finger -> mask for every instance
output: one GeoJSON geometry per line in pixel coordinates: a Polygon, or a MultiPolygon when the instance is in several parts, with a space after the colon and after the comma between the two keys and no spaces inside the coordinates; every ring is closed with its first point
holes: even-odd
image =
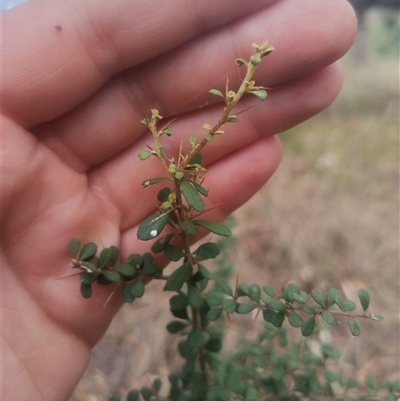
{"type": "MultiPolygon", "coordinates": [[[[299,79],[275,89],[270,95],[268,108],[262,102],[250,103],[255,106],[238,116],[240,122],[226,125],[226,132],[222,137],[218,137],[204,149],[204,156],[207,167],[226,156],[262,138],[273,135],[286,129],[300,121],[306,119],[328,105],[336,96],[342,77],[339,70],[333,66],[305,79],[299,79]],[[332,85],[332,79],[337,82],[332,85]]],[[[144,192],[141,183],[146,179],[165,176],[164,172],[157,160],[152,158],[143,162],[139,160],[137,155],[139,151],[152,143],[150,136],[145,136],[126,150],[111,160],[92,170],[89,175],[89,184],[91,188],[100,198],[99,202],[106,201],[105,210],[118,210],[121,214],[120,226],[124,230],[131,226],[138,224],[143,217],[154,211],[154,205],[151,200],[154,199],[157,189],[149,186],[144,192]],[[138,196],[145,197],[144,201],[134,202],[138,196]]],[[[222,111],[216,108],[200,114],[196,113],[178,120],[171,125],[172,137],[164,140],[162,144],[166,151],[166,158],[177,157],[182,143],[183,151],[188,144],[189,136],[204,135],[203,122],[217,121],[222,111]]]]}
{"type": "Polygon", "coordinates": [[[214,100],[213,96],[207,96],[208,89],[215,87],[224,90],[228,67],[231,88],[236,88],[242,75],[233,62],[235,58],[251,53],[249,44],[257,38],[268,38],[277,49],[258,67],[257,82],[268,87],[274,86],[311,73],[331,63],[343,55],[352,43],[356,28],[353,12],[347,2],[341,1],[324,3],[322,9],[319,0],[311,0],[303,4],[295,0],[286,0],[275,4],[266,10],[242,19],[231,27],[229,39],[224,29],[199,38],[194,44],[186,45],[169,54],[114,79],[95,96],[74,111],[50,124],[40,127],[40,138],[66,161],[71,163],[76,168],[84,169],[99,163],[129,146],[146,131],[139,124],[144,112],[156,107],[164,115],[179,114],[214,100]]]}
{"type": "Polygon", "coordinates": [[[238,0],[169,1],[164,3],[157,2],[121,0],[115,1],[100,0],[94,4],[88,0],[81,0],[58,2],[38,0],[28,2],[3,14],[2,85],[4,108],[8,114],[26,127],[51,119],[78,105],[118,72],[143,62],[174,48],[199,34],[223,25],[234,19],[260,9],[277,0],[254,0],[248,3],[238,0]]]}

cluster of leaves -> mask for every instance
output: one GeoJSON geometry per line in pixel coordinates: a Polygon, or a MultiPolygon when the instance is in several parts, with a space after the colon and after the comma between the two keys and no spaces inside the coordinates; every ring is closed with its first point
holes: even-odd
{"type": "Polygon", "coordinates": [[[242,341],[233,355],[226,357],[223,362],[223,366],[215,373],[220,376],[219,381],[224,383],[231,393],[240,393],[239,397],[221,399],[299,401],[303,399],[317,400],[330,399],[347,401],[384,399],[388,401],[395,400],[399,395],[400,380],[391,381],[386,380],[376,383],[370,375],[365,376],[364,383],[360,383],[354,378],[343,372],[338,361],[341,356],[340,351],[331,345],[317,340],[310,342],[289,341],[286,328],[277,328],[272,323],[267,323],[255,341],[242,341]],[[248,397],[249,392],[252,396],[248,397]]]}
{"type": "MultiPolygon", "coordinates": [[[[290,326],[299,327],[299,323],[291,318],[293,310],[284,315],[284,320],[272,321],[262,312],[267,323],[256,341],[241,341],[232,355],[221,355],[225,326],[220,318],[214,320],[216,298],[225,314],[242,313],[240,305],[252,305],[244,310],[247,313],[256,308],[264,295],[259,293],[255,286],[237,285],[237,289],[246,287],[246,294],[239,297],[247,297],[250,303],[236,303],[236,308],[231,308],[230,302],[223,302],[236,297],[225,282],[219,292],[215,288],[210,292],[204,292],[200,298],[190,295],[189,286],[170,298],[170,310],[175,319],[167,324],[167,330],[174,335],[178,333],[183,337],[178,344],[178,352],[185,361],[180,371],[169,375],[168,395],[160,395],[161,382],[158,378],[153,386],[129,391],[126,401],[223,401],[238,400],[251,401],[266,400],[299,401],[307,396],[312,400],[331,399],[347,401],[376,400],[395,401],[400,394],[400,380],[391,381],[385,380],[378,383],[367,374],[364,385],[352,377],[345,376],[337,362],[341,355],[340,351],[331,345],[320,341],[315,334],[312,342],[296,341],[288,342],[287,329],[281,325],[285,319],[290,326]]],[[[289,292],[298,293],[296,288],[287,286],[283,291],[278,301],[284,303],[289,307],[297,303],[304,305],[304,301],[287,301],[289,292]]],[[[324,299],[327,305],[336,290],[329,290],[325,296],[300,294],[306,298],[324,299]]],[[[362,308],[367,308],[366,300],[370,298],[365,290],[361,290],[359,295],[362,308]]],[[[321,308],[315,308],[313,314],[322,315],[321,308]]],[[[340,313],[344,312],[338,308],[328,313],[340,313]]],[[[301,329],[304,337],[312,334],[301,329]]],[[[312,331],[316,334],[316,328],[313,324],[312,331]]],[[[117,396],[111,400],[120,400],[117,396]]],[[[362,317],[370,317],[363,313],[362,317]]]]}
{"type": "Polygon", "coordinates": [[[282,293],[277,296],[271,286],[264,285],[262,290],[258,284],[251,284],[239,283],[234,290],[227,283],[221,287],[221,291],[209,292],[206,297],[211,307],[209,318],[214,321],[219,318],[222,312],[245,314],[257,310],[257,315],[260,311],[265,321],[272,323],[276,327],[281,327],[286,318],[292,327],[301,328],[302,336],[310,336],[314,331],[317,319],[321,319],[331,326],[335,322],[334,313],[349,316],[348,325],[353,336],[359,336],[360,329],[354,317],[382,320],[382,316],[365,313],[369,306],[370,298],[369,293],[364,289],[360,289],[359,298],[363,313],[359,314],[351,314],[356,308],[356,303],[349,300],[342,300],[340,293],[336,288],[330,288],[324,296],[319,290],[313,290],[308,294],[300,289],[296,284],[292,283],[282,288],[282,293]],[[306,316],[305,321],[300,313],[306,316]]]}
{"type": "Polygon", "coordinates": [[[73,267],[84,271],[80,272],[81,286],[81,293],[84,298],[90,298],[92,294],[92,285],[96,282],[102,285],[118,283],[122,283],[122,295],[125,302],[133,302],[135,298],[139,298],[143,296],[145,291],[145,282],[152,278],[162,278],[162,270],[157,267],[153,262],[153,257],[149,252],[143,255],[133,254],[128,257],[125,263],[118,263],[119,255],[119,251],[117,247],[103,248],[99,256],[95,256],[99,247],[92,241],[82,245],[80,241],[76,239],[72,239],[69,243],[69,247],[70,251],[73,256],[72,263],[73,267]]]}
{"type": "MultiPolygon", "coordinates": [[[[226,281],[232,268],[226,265],[216,281],[222,283],[207,291],[208,283],[215,278],[203,262],[217,257],[221,251],[220,243],[206,242],[192,249],[190,245],[201,230],[225,237],[231,236],[231,230],[226,225],[201,218],[207,211],[205,199],[210,191],[203,184],[203,174],[207,171],[202,164],[201,150],[217,136],[225,133],[221,128],[224,124],[237,122],[237,117],[231,110],[247,92],[262,100],[267,97],[266,89],[255,85],[252,76],[261,59],[271,53],[273,49],[266,41],[261,46],[253,44],[254,53],[248,61],[237,59],[236,65],[246,67],[246,75],[237,91],[226,89],[225,94],[216,89],[209,90],[211,94],[224,100],[225,106],[221,117],[215,125],[204,124],[205,134],[201,140],[192,136],[189,140],[189,150],[185,153],[180,152],[177,158],[166,156],[161,139],[172,135],[168,122],[160,127],[162,116],[153,108],[151,117],[143,119],[141,123],[149,129],[153,138],[153,145],[139,152],[140,160],[156,158],[164,168],[165,176],[143,180],[143,187],[164,183],[157,195],[157,211],[142,222],[136,236],[143,241],[153,241],[151,248],[153,254],[162,254],[176,266],[170,276],[164,276],[162,270],[156,266],[150,253],[130,255],[124,263],[119,262],[119,253],[117,247],[104,248],[97,257],[98,246],[91,242],[82,245],[76,238],[70,241],[69,248],[73,256],[72,266],[80,269],[81,291],[85,298],[91,297],[93,283],[106,284],[121,283],[122,297],[128,303],[144,295],[146,282],[152,279],[165,280],[164,290],[176,292],[170,299],[170,311],[174,318],[166,327],[169,332],[183,337],[178,344],[178,352],[184,360],[181,370],[169,376],[169,388],[167,397],[160,394],[162,382],[157,378],[152,384],[129,392],[126,401],[226,401],[235,400],[256,401],[262,399],[297,400],[301,395],[326,394],[330,397],[337,396],[336,388],[331,384],[338,382],[343,389],[354,387],[326,369],[326,360],[336,357],[336,353],[327,346],[323,347],[321,356],[314,356],[306,346],[306,353],[295,344],[278,353],[273,341],[286,346],[286,335],[281,327],[286,320],[293,327],[300,328],[302,336],[309,337],[318,329],[317,320],[332,325],[336,314],[347,316],[351,333],[356,337],[360,330],[355,318],[371,318],[379,321],[381,317],[365,313],[369,306],[369,293],[363,289],[358,294],[363,313],[355,314],[356,305],[353,301],[343,300],[338,290],[330,289],[324,294],[314,289],[309,295],[294,284],[289,284],[278,294],[268,285],[238,283],[233,287],[226,281]],[[233,314],[262,314],[267,325],[259,344],[248,343],[231,357],[220,356],[225,328],[223,319],[233,314]],[[317,368],[325,368],[324,381],[315,373],[317,368]]],[[[396,384],[390,383],[390,389],[394,389],[396,384]]]]}

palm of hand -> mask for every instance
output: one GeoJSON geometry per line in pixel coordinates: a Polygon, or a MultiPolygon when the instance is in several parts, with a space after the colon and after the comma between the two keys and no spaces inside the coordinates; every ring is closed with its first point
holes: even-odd
{"type": "MultiPolygon", "coordinates": [[[[174,136],[166,146],[167,153],[176,156],[180,145],[190,136],[202,133],[201,125],[212,120],[220,114],[214,107],[197,108],[206,98],[197,95],[215,85],[224,86],[226,67],[236,57],[247,53],[248,45],[253,39],[250,27],[260,19],[269,21],[270,33],[261,34],[276,46],[290,47],[289,38],[280,39],[281,45],[273,40],[274,25],[272,15],[278,16],[297,6],[290,1],[281,1],[266,14],[251,15],[244,24],[247,37],[235,38],[241,51],[223,48],[222,54],[217,48],[228,39],[228,27],[190,41],[194,35],[182,20],[180,28],[186,34],[181,38],[156,26],[133,55],[129,48],[135,43],[135,32],[124,35],[120,25],[135,30],[132,22],[112,21],[105,6],[98,16],[102,24],[96,25],[102,34],[95,29],[88,30],[71,26],[60,10],[57,15],[65,24],[50,27],[45,34],[52,36],[46,41],[34,37],[42,34],[35,19],[36,7],[28,3],[4,16],[4,30],[14,41],[5,41],[3,71],[3,137],[2,248],[3,360],[7,365],[3,391],[4,399],[61,400],[66,398],[84,370],[91,348],[101,337],[120,304],[119,297],[114,297],[105,305],[111,290],[107,287],[96,287],[93,298],[86,300],[80,296],[77,276],[71,276],[67,243],[73,237],[94,241],[105,246],[119,245],[124,259],[129,253],[147,251],[148,244],[140,244],[136,239],[136,227],[154,208],[154,190],[141,188],[141,180],[159,175],[157,162],[140,163],[136,155],[149,140],[139,122],[150,107],[157,107],[165,116],[179,110],[180,116],[172,128],[174,136]],[[15,30],[17,20],[28,21],[32,39],[15,30]],[[186,40],[190,42],[152,62],[151,58],[186,40]],[[27,50],[31,39],[33,48],[23,54],[14,50],[23,44],[27,50]],[[156,33],[165,35],[155,46],[151,36],[156,33]],[[211,49],[205,63],[199,49],[211,49]],[[44,66],[39,56],[44,53],[49,55],[44,66]],[[76,29],[69,37],[67,28],[76,29]],[[208,65],[222,65],[211,70],[208,65]],[[96,39],[103,51],[98,51],[96,39]]],[[[260,103],[241,116],[240,123],[229,128],[230,141],[218,141],[204,154],[209,170],[206,184],[211,188],[208,206],[222,204],[213,211],[211,217],[220,220],[248,199],[271,175],[280,161],[280,144],[273,135],[311,116],[326,106],[336,94],[341,77],[335,66],[319,70],[333,62],[347,47],[355,31],[347,5],[341,4],[351,31],[324,52],[311,46],[290,66],[284,66],[278,58],[262,71],[259,84],[279,87],[267,109],[260,103]],[[316,60],[302,70],[298,66],[303,59],[316,60]]],[[[229,20],[249,11],[242,5],[229,15],[221,5],[220,12],[229,20]]],[[[218,24],[210,20],[206,30],[218,24]]],[[[208,15],[205,4],[199,12],[208,15]]],[[[136,6],[125,4],[127,12],[136,6]]],[[[235,70],[230,83],[238,78],[235,70]]]]}

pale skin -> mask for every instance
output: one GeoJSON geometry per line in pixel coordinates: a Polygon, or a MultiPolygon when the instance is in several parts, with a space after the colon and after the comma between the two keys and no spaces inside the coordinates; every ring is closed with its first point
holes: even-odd
{"type": "Polygon", "coordinates": [[[342,83],[342,73],[336,62],[350,47],[356,32],[355,14],[344,0],[254,0],[148,1],[33,0],[3,14],[2,65],[2,349],[2,400],[7,401],[50,401],[67,400],[85,369],[93,346],[102,336],[121,303],[117,294],[107,301],[113,288],[94,286],[94,296],[88,301],[79,296],[79,279],[71,268],[67,245],[71,238],[91,240],[105,246],[118,245],[124,258],[131,253],[148,251],[149,244],[136,240],[137,225],[154,210],[154,190],[140,188],[141,180],[159,175],[160,171],[156,161],[140,162],[136,153],[152,140],[139,121],[155,107],[162,115],[178,117],[170,127],[174,135],[165,147],[168,154],[175,155],[189,136],[205,134],[201,124],[215,122],[221,109],[210,105],[216,100],[204,94],[212,87],[223,89],[228,76],[230,87],[235,88],[241,76],[233,62],[235,58],[250,56],[250,43],[269,41],[277,50],[265,59],[256,74],[257,83],[270,88],[268,98],[264,103],[248,96],[239,108],[249,110],[239,115],[240,122],[226,127],[224,138],[218,138],[203,152],[207,166],[206,184],[210,189],[207,207],[218,206],[206,217],[220,221],[250,198],[271,176],[280,162],[281,148],[277,134],[311,117],[329,105],[336,96],[342,83]]]}

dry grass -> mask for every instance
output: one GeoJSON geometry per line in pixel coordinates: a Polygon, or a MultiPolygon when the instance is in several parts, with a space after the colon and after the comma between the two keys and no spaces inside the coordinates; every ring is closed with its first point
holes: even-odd
{"type": "MultiPolygon", "coordinates": [[[[356,374],[361,376],[368,371],[379,377],[395,378],[399,373],[399,220],[398,211],[399,174],[398,61],[389,61],[366,67],[347,65],[348,80],[340,98],[329,110],[282,136],[286,151],[282,165],[271,181],[247,204],[236,213],[238,224],[235,233],[238,239],[232,258],[242,281],[268,283],[278,288],[290,281],[295,281],[306,289],[331,285],[341,288],[349,299],[357,300],[357,290],[362,287],[370,291],[372,298],[371,311],[385,316],[385,322],[361,321],[362,333],[358,339],[349,338],[348,331],[339,329],[333,340],[345,350],[345,358],[353,364],[356,374]]],[[[145,298],[123,308],[102,340],[94,350],[91,364],[70,401],[104,401],[109,394],[143,384],[155,374],[165,378],[170,369],[179,363],[179,358],[174,355],[175,339],[163,329],[169,320],[168,305],[169,294],[162,294],[158,285],[152,282],[145,298]]]]}

